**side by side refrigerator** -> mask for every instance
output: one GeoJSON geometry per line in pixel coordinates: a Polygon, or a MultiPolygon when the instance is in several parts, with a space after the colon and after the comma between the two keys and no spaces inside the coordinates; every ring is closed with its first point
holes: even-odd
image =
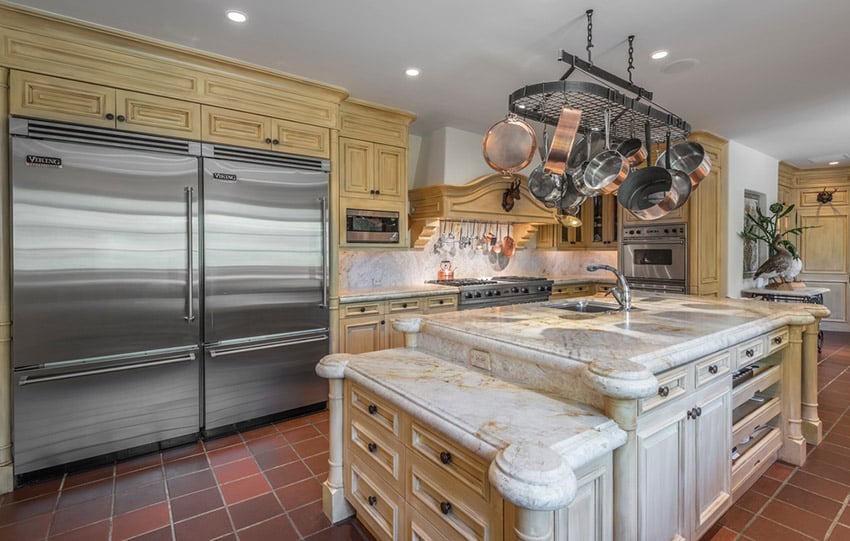
{"type": "Polygon", "coordinates": [[[327,269],[327,161],[205,146],[197,142],[42,121],[11,118],[13,446],[16,475],[104,455],[142,452],[196,438],[200,432],[324,402],[327,385],[312,372],[317,361],[328,352],[327,269]]]}

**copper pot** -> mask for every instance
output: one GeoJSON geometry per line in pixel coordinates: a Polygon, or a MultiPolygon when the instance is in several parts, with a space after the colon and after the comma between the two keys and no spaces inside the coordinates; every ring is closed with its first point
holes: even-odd
{"type": "Polygon", "coordinates": [[[536,134],[528,123],[511,113],[503,120],[496,123],[489,128],[483,139],[482,146],[483,157],[488,165],[505,176],[509,176],[529,165],[533,158],[537,145],[536,134]]]}

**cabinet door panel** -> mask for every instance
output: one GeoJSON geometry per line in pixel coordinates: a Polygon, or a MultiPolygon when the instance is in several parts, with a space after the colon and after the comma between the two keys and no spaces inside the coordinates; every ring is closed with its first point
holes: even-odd
{"type": "Polygon", "coordinates": [[[848,270],[848,243],[850,243],[850,231],[848,231],[848,217],[845,213],[826,207],[814,211],[802,210],[798,213],[801,226],[813,226],[817,228],[804,230],[800,244],[800,254],[803,264],[802,273],[835,274],[846,274],[848,270]]]}
{"type": "Polygon", "coordinates": [[[77,123],[100,127],[111,128],[115,126],[115,121],[106,118],[107,114],[115,112],[115,91],[111,88],[52,77],[16,71],[10,73],[10,114],[15,115],[77,123]]]}
{"type": "Polygon", "coordinates": [[[380,193],[380,197],[386,199],[402,199],[406,188],[406,151],[401,148],[382,145],[376,145],[376,156],[375,187],[380,193]]]}
{"type": "Polygon", "coordinates": [[[371,179],[374,169],[373,161],[374,157],[373,144],[366,142],[340,138],[341,150],[340,154],[342,183],[342,195],[360,197],[369,196],[372,183],[371,179]]]}
{"type": "Polygon", "coordinates": [[[277,151],[323,158],[329,158],[330,154],[329,142],[330,136],[330,131],[326,128],[276,119],[273,122],[273,139],[279,142],[272,148],[277,151]]]}
{"type": "Polygon", "coordinates": [[[695,436],[694,443],[695,452],[694,457],[695,483],[694,489],[695,503],[696,539],[724,512],[731,498],[730,475],[731,426],[732,422],[731,416],[730,393],[728,387],[723,387],[722,394],[715,394],[699,405],[701,413],[693,423],[695,436]]]}
{"type": "Polygon", "coordinates": [[[639,431],[638,456],[639,510],[639,539],[644,541],[687,539],[687,528],[685,518],[685,505],[686,419],[684,414],[674,415],[674,411],[667,409],[668,415],[663,423],[639,431]]]}
{"type": "Polygon", "coordinates": [[[200,104],[145,94],[118,90],[116,94],[116,115],[118,119],[117,128],[139,132],[190,139],[199,139],[201,133],[200,124],[200,104]]]}
{"type": "Polygon", "coordinates": [[[270,144],[265,140],[270,138],[271,121],[268,117],[213,107],[202,106],[202,137],[205,141],[263,149],[270,149],[270,144]]]}
{"type": "Polygon", "coordinates": [[[341,320],[341,351],[347,353],[356,354],[376,351],[382,349],[385,321],[380,318],[367,318],[354,318],[341,320]]]}

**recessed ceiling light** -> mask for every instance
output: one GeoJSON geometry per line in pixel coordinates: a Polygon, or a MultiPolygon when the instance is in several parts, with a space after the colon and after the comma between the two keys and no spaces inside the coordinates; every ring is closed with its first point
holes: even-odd
{"type": "Polygon", "coordinates": [[[652,59],[657,60],[659,60],[664,58],[668,56],[669,52],[665,50],[658,50],[650,54],[652,59]]]}
{"type": "Polygon", "coordinates": [[[830,165],[837,165],[840,163],[837,161],[831,161],[827,164],[830,165]]]}
{"type": "Polygon", "coordinates": [[[415,77],[419,76],[420,72],[420,70],[416,68],[409,68],[405,70],[405,74],[410,77],[415,77]]]}
{"type": "Polygon", "coordinates": [[[230,10],[226,12],[227,18],[233,22],[242,23],[247,20],[247,16],[243,13],[239,11],[234,10],[230,10]]]}

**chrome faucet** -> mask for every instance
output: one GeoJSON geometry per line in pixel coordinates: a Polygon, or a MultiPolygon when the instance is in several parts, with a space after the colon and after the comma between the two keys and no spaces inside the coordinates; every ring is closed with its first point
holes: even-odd
{"type": "Polygon", "coordinates": [[[623,274],[617,269],[609,265],[588,265],[587,270],[591,272],[599,270],[607,270],[615,274],[617,278],[619,287],[612,287],[605,295],[611,294],[616,299],[623,311],[630,311],[631,305],[631,295],[630,288],[623,274]]]}

